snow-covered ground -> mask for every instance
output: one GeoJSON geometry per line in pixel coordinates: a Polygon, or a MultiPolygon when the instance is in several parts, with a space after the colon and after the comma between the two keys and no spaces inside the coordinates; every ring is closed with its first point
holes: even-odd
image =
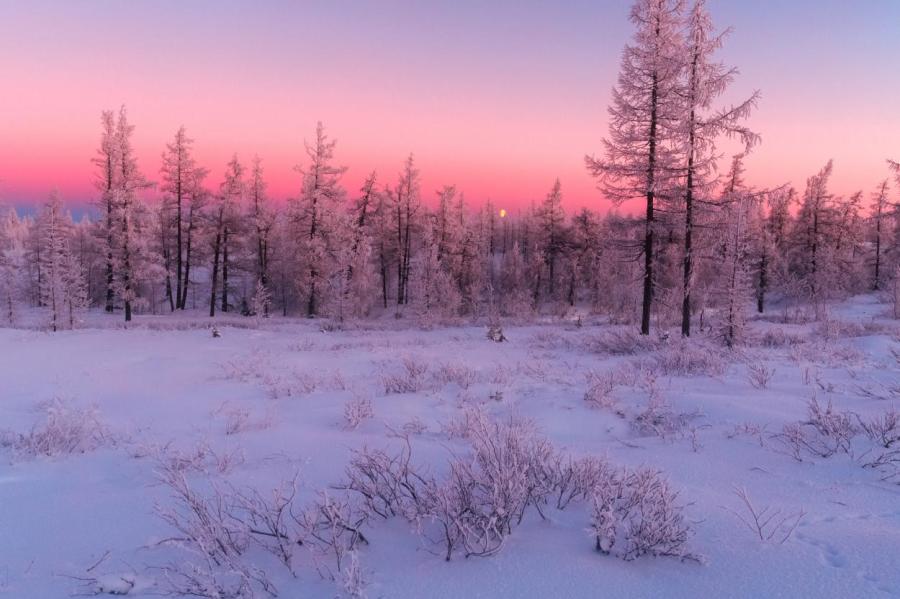
{"type": "MultiPolygon", "coordinates": [[[[623,467],[651,466],[666,473],[692,531],[687,547],[700,561],[648,556],[629,561],[595,551],[587,503],[529,511],[496,556],[443,559],[442,551],[402,518],[369,520],[358,556],[369,597],[871,597],[900,595],[900,478],[885,480],[893,470],[863,467],[877,451],[859,425],[889,411],[900,397],[900,322],[884,319],[885,308],[870,297],[859,297],[834,308],[829,323],[788,324],[759,320],[751,322],[752,343],[731,352],[708,340],[655,340],[636,349],[630,329],[592,324],[550,323],[505,328],[507,343],[489,342],[483,327],[322,332],[315,321],[272,319],[258,328],[219,325],[220,337],[213,336],[202,318],[141,318],[127,331],[93,313],[88,328],[52,334],[31,330],[0,329],[0,490],[0,596],[46,598],[107,592],[143,596],[168,590],[167,568],[203,561],[172,538],[180,536],[159,514],[175,506],[172,489],[160,482],[162,464],[176,456],[195,463],[189,478],[196,489],[256,489],[263,495],[298,473],[299,498],[312,502],[320,489],[339,497],[352,450],[366,446],[398,452],[401,444],[388,430],[409,430],[414,462],[442,476],[450,459],[467,451],[464,441],[447,433],[465,412],[478,409],[501,421],[511,415],[532,420],[559,451],[578,456],[597,455],[623,467]],[[786,440],[784,426],[809,420],[808,403],[813,397],[823,407],[833,401],[833,416],[846,411],[854,436],[830,457],[818,457],[786,440]],[[52,419],[83,422],[84,430],[71,432],[75,453],[56,448],[49,457],[37,446],[49,411],[52,419]],[[781,510],[782,530],[766,541],[741,521],[751,515],[734,489],[744,489],[757,509],[781,510]],[[344,418],[347,403],[365,408],[370,401],[374,414],[353,430],[344,418]],[[412,379],[416,392],[386,393],[392,378],[412,379]]],[[[303,548],[297,550],[295,575],[259,547],[250,545],[240,559],[263,569],[282,597],[335,597],[344,592],[343,583],[319,574],[303,548]]],[[[801,425],[806,440],[827,445],[834,440],[801,425]]]]}

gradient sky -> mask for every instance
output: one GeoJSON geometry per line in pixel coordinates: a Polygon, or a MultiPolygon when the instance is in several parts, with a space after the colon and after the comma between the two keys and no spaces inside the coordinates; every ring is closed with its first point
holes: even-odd
{"type": "MultiPolygon", "coordinates": [[[[255,152],[263,158],[273,198],[294,196],[301,183],[291,167],[304,159],[303,140],[312,136],[318,119],[338,141],[338,162],[351,167],[344,181],[354,194],[366,173],[377,168],[382,180],[393,183],[405,155],[414,152],[423,176],[423,195],[429,201],[438,185],[454,183],[475,203],[488,198],[511,209],[543,197],[559,175],[568,206],[608,207],[583,167],[583,154],[599,152],[606,129],[606,112],[621,50],[633,31],[627,20],[630,0],[573,0],[267,1],[0,0],[0,201],[19,205],[42,200],[54,186],[74,205],[94,198],[92,158],[98,145],[100,110],[126,104],[136,130],[134,139],[144,173],[157,180],[161,149],[182,123],[194,139],[197,158],[211,169],[210,183],[217,186],[226,161],[235,152],[248,162],[255,152]]],[[[834,192],[870,191],[888,174],[884,158],[900,156],[900,2],[893,0],[708,0],[716,25],[735,27],[721,57],[742,72],[729,97],[736,101],[758,87],[764,97],[750,124],[763,135],[763,144],[748,161],[748,180],[762,186],[790,181],[799,186],[831,157],[835,159],[834,192]]]]}

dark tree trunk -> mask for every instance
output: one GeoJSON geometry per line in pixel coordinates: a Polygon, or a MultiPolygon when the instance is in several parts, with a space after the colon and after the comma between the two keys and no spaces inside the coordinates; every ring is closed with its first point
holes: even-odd
{"type": "Polygon", "coordinates": [[[227,313],[229,308],[228,299],[229,292],[228,283],[228,265],[229,261],[228,252],[228,228],[225,226],[222,237],[222,295],[221,310],[223,313],[227,313]]]}
{"type": "Polygon", "coordinates": [[[211,280],[210,318],[215,315],[216,299],[216,292],[218,277],[220,251],[221,239],[221,232],[217,231],[215,238],[214,247],[211,280]]]}

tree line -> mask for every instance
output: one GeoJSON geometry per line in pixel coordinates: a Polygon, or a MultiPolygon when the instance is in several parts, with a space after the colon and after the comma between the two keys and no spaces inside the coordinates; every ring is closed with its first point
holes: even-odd
{"type": "MultiPolygon", "coordinates": [[[[414,156],[408,156],[392,180],[371,172],[359,190],[346,190],[334,143],[320,122],[299,166],[299,194],[281,204],[268,195],[263,161],[255,156],[248,164],[233,156],[218,187],[210,185],[208,171],[194,159],[194,142],[181,126],[164,149],[157,183],[143,175],[133,148],[134,128],[125,109],[102,112],[100,144],[94,160],[98,218],[74,222],[54,192],[33,219],[9,211],[0,224],[0,292],[7,322],[15,323],[19,305],[45,308],[49,329],[72,328],[88,305],[125,315],[193,310],[266,316],[274,312],[344,321],[389,313],[428,322],[461,318],[524,318],[541,313],[563,314],[577,307],[619,322],[639,324],[642,334],[678,323],[685,337],[699,327],[715,331],[729,345],[739,342],[750,309],[765,313],[774,297],[781,311],[802,303],[822,317],[828,301],[852,293],[896,288],[900,250],[900,209],[891,199],[888,178],[877,185],[866,208],[863,192],[840,198],[829,191],[832,162],[808,178],[802,192],[788,185],[760,190],[745,183],[744,160],[761,139],[744,124],[759,99],[758,92],[736,105],[717,104],[738,72],[714,59],[729,31],[716,32],[703,0],[637,0],[630,13],[636,34],[625,50],[609,110],[609,132],[600,157],[588,156],[585,164],[614,205],[639,198],[645,205],[640,217],[584,209],[566,215],[561,182],[555,181],[542,201],[511,215],[487,202],[474,207],[452,184],[423,195],[414,156]],[[717,144],[731,136],[743,149],[725,165],[717,144]],[[162,193],[160,201],[148,202],[147,191],[154,187],[162,193]]],[[[900,186],[900,164],[888,162],[900,186]]]]}

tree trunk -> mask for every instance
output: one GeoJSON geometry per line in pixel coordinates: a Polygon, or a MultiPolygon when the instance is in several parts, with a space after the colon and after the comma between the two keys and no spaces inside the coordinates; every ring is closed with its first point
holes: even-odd
{"type": "Polygon", "coordinates": [[[218,230],[215,237],[211,281],[210,317],[215,316],[216,298],[216,292],[218,277],[219,262],[221,238],[221,232],[218,230]]]}
{"type": "MultiPolygon", "coordinates": [[[[658,75],[654,72],[652,78],[651,106],[649,140],[646,200],[644,252],[644,266],[641,329],[641,335],[649,335],[653,288],[654,214],[657,131],[658,85],[658,75]]],[[[656,34],[659,35],[659,27],[656,34]]]]}
{"type": "Polygon", "coordinates": [[[228,229],[227,225],[224,229],[222,237],[222,250],[223,254],[222,259],[222,293],[221,310],[224,314],[228,312],[228,297],[229,293],[228,282],[228,229]]]}

